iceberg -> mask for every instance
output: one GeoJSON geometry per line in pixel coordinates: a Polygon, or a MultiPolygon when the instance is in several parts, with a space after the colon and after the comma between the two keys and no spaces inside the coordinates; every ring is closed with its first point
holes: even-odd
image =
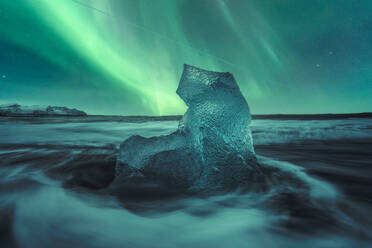
{"type": "Polygon", "coordinates": [[[128,181],[139,180],[147,180],[163,184],[168,188],[176,190],[185,190],[191,192],[206,192],[224,190],[230,190],[249,185],[264,180],[260,165],[257,162],[250,129],[251,117],[249,107],[238,86],[232,74],[228,72],[217,72],[204,70],[191,65],[184,65],[184,69],[176,92],[186,104],[188,108],[179,123],[178,129],[170,135],[147,138],[136,135],[129,138],[121,144],[116,166],[116,176],[113,184],[116,188],[121,185],[128,185],[128,181]]]}

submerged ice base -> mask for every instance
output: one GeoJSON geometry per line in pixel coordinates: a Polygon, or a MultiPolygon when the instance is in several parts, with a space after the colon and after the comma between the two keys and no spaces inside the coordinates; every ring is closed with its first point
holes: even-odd
{"type": "Polygon", "coordinates": [[[177,131],[169,135],[149,138],[145,138],[137,135],[129,138],[121,144],[116,167],[116,178],[113,184],[117,186],[133,180],[151,180],[172,188],[199,192],[232,189],[262,180],[260,167],[256,161],[250,127],[251,118],[249,108],[232,74],[227,72],[223,73],[204,70],[186,64],[178,87],[177,93],[186,104],[188,109],[181,120],[177,131]]]}

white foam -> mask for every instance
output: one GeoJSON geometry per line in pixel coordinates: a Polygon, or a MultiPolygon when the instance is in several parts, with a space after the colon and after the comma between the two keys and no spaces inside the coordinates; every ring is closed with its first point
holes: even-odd
{"type": "Polygon", "coordinates": [[[252,127],[254,142],[255,145],[275,144],[297,142],[303,140],[319,140],[340,139],[363,138],[372,138],[372,119],[344,119],[340,120],[254,120],[252,123],[252,127]]]}

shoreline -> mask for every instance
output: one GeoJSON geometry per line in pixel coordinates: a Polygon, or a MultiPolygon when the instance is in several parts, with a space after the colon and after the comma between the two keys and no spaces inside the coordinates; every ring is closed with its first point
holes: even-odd
{"type": "MultiPolygon", "coordinates": [[[[120,121],[124,120],[131,121],[135,122],[140,120],[143,121],[177,121],[181,119],[182,115],[151,116],[144,115],[132,116],[110,115],[50,115],[39,115],[17,114],[0,114],[0,118],[12,118],[16,119],[21,118],[27,119],[34,118],[59,118],[82,119],[109,119],[113,121],[117,120],[120,121]]],[[[372,112],[367,112],[363,113],[355,113],[333,114],[257,114],[259,115],[253,114],[252,116],[252,120],[260,120],[264,119],[277,120],[333,120],[337,119],[358,118],[372,118],[372,112]]]]}

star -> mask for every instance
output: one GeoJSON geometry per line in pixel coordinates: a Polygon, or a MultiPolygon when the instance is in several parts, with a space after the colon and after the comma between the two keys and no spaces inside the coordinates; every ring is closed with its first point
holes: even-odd
{"type": "Polygon", "coordinates": [[[5,73],[4,75],[3,73],[2,78],[5,79],[6,77],[5,73]]]}
{"type": "Polygon", "coordinates": [[[316,64],[316,68],[317,66],[319,69],[320,65],[321,64],[316,64]]]}

